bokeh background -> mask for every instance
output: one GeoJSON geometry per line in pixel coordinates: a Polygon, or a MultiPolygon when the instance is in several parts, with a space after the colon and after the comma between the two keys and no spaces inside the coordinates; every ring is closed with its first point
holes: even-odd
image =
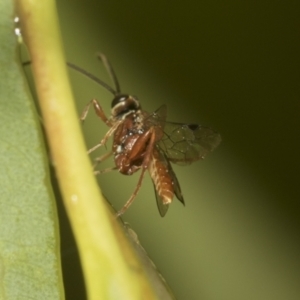
{"type": "MultiPolygon", "coordinates": [[[[148,175],[136,201],[123,217],[138,235],[142,244],[173,290],[178,299],[227,300],[300,300],[300,184],[299,180],[300,162],[299,132],[300,128],[300,42],[299,1],[205,1],[187,0],[183,2],[162,0],[138,1],[57,0],[57,2],[67,60],[80,66],[110,83],[107,73],[95,57],[97,50],[105,53],[113,64],[124,92],[138,95],[144,109],[151,112],[164,103],[168,106],[168,119],[172,121],[199,123],[211,126],[222,134],[223,141],[219,148],[204,161],[185,167],[174,167],[185,197],[186,208],[175,200],[165,218],[161,218],[157,210],[152,183],[148,175]]],[[[61,221],[64,274],[68,299],[85,299],[77,253],[66,220],[61,221]]],[[[132,192],[138,179],[138,175],[128,177],[112,172],[99,177],[99,181],[105,195],[116,208],[121,208],[132,192]]],[[[90,99],[97,98],[109,115],[112,96],[106,91],[81,75],[70,71],[79,114],[90,99]]],[[[95,145],[104,135],[108,128],[91,112],[83,127],[88,147],[95,145]]],[[[108,161],[103,167],[112,166],[114,162],[108,161]]],[[[101,149],[95,155],[102,155],[106,149],[101,149]]]]}

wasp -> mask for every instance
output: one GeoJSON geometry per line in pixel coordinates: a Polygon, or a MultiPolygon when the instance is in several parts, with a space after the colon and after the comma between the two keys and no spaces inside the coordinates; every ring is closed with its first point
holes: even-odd
{"type": "Polygon", "coordinates": [[[88,103],[80,118],[84,121],[92,105],[97,115],[109,128],[102,140],[87,152],[89,153],[106,144],[108,139],[113,135],[113,143],[111,151],[96,159],[97,164],[103,161],[112,155],[116,166],[96,173],[101,173],[112,170],[116,170],[125,175],[131,175],[140,170],[138,182],[132,194],[123,207],[117,212],[117,216],[121,216],[133,202],[140,190],[145,173],[148,171],[152,180],[159,212],[162,217],[166,214],[174,196],[184,205],[185,203],[178,180],[173,170],[171,163],[186,165],[198,160],[204,159],[207,154],[215,149],[221,143],[221,136],[211,128],[195,124],[187,124],[170,122],[166,121],[167,107],[163,105],[155,111],[150,113],[143,110],[137,97],[122,93],[114,70],[105,55],[99,53],[97,56],[104,65],[114,84],[114,89],[98,78],[73,64],[67,63],[70,67],[82,73],[98,83],[114,96],[111,105],[111,116],[107,117],[98,101],[94,98],[88,103]]]}

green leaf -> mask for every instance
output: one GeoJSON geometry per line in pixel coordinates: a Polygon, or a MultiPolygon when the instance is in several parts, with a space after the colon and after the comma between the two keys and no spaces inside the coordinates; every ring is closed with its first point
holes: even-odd
{"type": "Polygon", "coordinates": [[[1,17],[0,22],[0,39],[2,43],[0,53],[0,162],[1,166],[0,175],[0,272],[1,276],[0,299],[64,299],[60,261],[59,244],[56,209],[49,177],[48,162],[46,158],[40,126],[34,106],[28,92],[28,87],[24,78],[23,72],[18,63],[18,45],[17,38],[14,34],[14,9],[12,1],[6,0],[0,2],[1,17]]]}

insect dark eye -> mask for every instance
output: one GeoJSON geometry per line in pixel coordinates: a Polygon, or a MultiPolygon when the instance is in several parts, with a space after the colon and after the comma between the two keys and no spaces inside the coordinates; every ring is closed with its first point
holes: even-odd
{"type": "Polygon", "coordinates": [[[118,95],[113,99],[111,107],[112,107],[112,114],[119,117],[131,111],[135,111],[141,108],[138,101],[133,97],[129,95],[118,95]]]}
{"type": "Polygon", "coordinates": [[[123,102],[125,103],[126,101],[130,96],[125,94],[120,94],[122,95],[118,95],[112,100],[111,107],[112,108],[116,106],[116,105],[123,102]]]}

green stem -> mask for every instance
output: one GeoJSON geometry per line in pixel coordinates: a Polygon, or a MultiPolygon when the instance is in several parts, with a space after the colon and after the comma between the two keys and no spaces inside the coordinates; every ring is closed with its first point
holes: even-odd
{"type": "Polygon", "coordinates": [[[107,208],[107,204],[102,197],[92,171],[91,165],[86,152],[67,74],[55,3],[53,0],[17,0],[17,8],[21,21],[24,38],[30,53],[34,78],[52,159],[54,165],[67,212],[78,245],[89,299],[156,299],[145,275],[140,265],[116,220],[107,208]]]}

